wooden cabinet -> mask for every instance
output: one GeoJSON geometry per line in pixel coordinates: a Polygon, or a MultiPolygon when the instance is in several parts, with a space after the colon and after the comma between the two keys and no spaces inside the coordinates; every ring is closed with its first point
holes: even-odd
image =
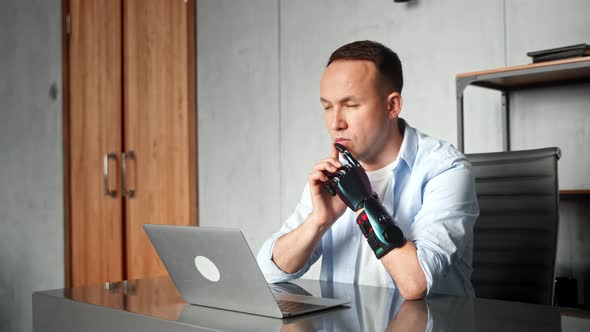
{"type": "Polygon", "coordinates": [[[64,4],[69,24],[66,46],[66,88],[68,92],[64,123],[66,182],[69,191],[66,195],[66,285],[73,286],[167,274],[141,226],[147,223],[161,224],[197,225],[195,77],[195,58],[194,1],[175,0],[70,0],[64,4]]]}

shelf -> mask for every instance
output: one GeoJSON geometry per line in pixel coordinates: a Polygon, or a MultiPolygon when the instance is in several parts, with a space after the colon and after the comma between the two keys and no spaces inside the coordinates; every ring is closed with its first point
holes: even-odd
{"type": "Polygon", "coordinates": [[[457,74],[456,78],[457,84],[458,95],[462,95],[463,91],[467,85],[471,85],[489,88],[504,91],[508,91],[523,88],[569,83],[567,82],[575,83],[590,82],[590,56],[552,61],[502,68],[457,74]]]}
{"type": "Polygon", "coordinates": [[[586,199],[590,199],[590,190],[561,190],[559,191],[560,199],[563,200],[573,200],[586,199]]]}
{"type": "Polygon", "coordinates": [[[502,91],[502,143],[504,151],[509,151],[511,146],[510,139],[510,124],[509,101],[508,96],[510,91],[519,89],[558,85],[563,84],[577,84],[590,82],[590,56],[586,56],[524,65],[456,74],[456,80],[458,149],[464,152],[464,91],[467,86],[471,85],[493,89],[502,91]]]}

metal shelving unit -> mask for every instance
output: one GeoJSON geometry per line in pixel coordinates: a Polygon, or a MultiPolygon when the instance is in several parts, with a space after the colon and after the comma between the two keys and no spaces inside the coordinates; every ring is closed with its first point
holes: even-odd
{"type": "MultiPolygon", "coordinates": [[[[457,113],[458,135],[458,149],[464,153],[464,91],[467,86],[472,85],[502,91],[502,132],[503,150],[508,152],[511,148],[510,143],[510,119],[509,98],[510,92],[517,90],[568,84],[574,84],[590,82],[590,56],[509,67],[457,74],[456,80],[457,113]]],[[[590,195],[590,190],[576,190],[575,195],[590,195]]],[[[561,195],[567,195],[570,191],[563,190],[561,195]]]]}

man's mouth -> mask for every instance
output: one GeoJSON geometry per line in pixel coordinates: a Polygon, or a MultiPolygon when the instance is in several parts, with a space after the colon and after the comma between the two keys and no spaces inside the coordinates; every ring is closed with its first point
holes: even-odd
{"type": "Polygon", "coordinates": [[[334,143],[345,144],[348,142],[350,142],[350,140],[348,139],[342,138],[338,138],[334,140],[334,143]]]}

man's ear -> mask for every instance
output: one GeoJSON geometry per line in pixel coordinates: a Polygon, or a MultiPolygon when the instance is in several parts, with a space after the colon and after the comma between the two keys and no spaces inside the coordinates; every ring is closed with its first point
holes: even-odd
{"type": "Polygon", "coordinates": [[[387,97],[387,105],[388,115],[390,119],[393,119],[398,117],[400,112],[401,112],[403,104],[403,101],[400,93],[398,92],[391,92],[387,97]]]}

